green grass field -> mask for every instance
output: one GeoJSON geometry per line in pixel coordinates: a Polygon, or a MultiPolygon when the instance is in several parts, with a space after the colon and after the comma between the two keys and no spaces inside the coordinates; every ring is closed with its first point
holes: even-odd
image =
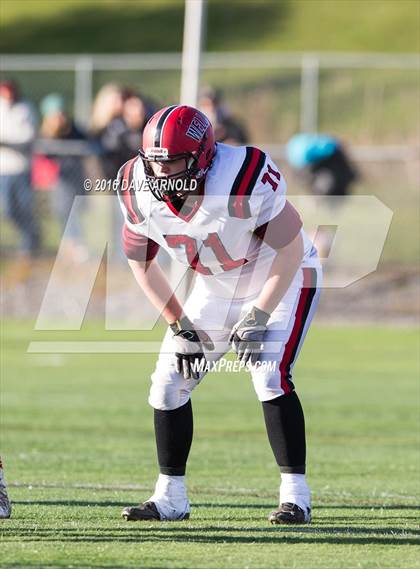
{"type": "Polygon", "coordinates": [[[99,325],[88,324],[81,332],[33,332],[29,324],[7,322],[3,324],[2,367],[2,450],[14,508],[12,519],[0,522],[2,569],[97,568],[280,568],[418,568],[420,539],[417,522],[418,464],[417,416],[418,334],[414,329],[366,327],[343,328],[315,327],[310,333],[294,375],[306,411],[309,446],[309,478],[313,491],[314,520],[311,526],[300,528],[270,526],[265,517],[276,503],[278,476],[264,430],[261,410],[246,374],[210,374],[194,393],[195,437],[189,465],[189,484],[193,511],[189,522],[130,524],[120,519],[121,508],[150,496],[156,473],[151,410],[145,402],[154,359],[151,355],[81,354],[31,354],[26,352],[30,340],[133,340],[158,338],[161,333],[103,332],[99,325]]]}

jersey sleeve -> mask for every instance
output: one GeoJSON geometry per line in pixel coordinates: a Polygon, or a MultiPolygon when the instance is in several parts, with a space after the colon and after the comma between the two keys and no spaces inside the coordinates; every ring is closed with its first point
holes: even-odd
{"type": "Polygon", "coordinates": [[[302,222],[298,212],[287,199],[286,202],[282,210],[273,218],[264,224],[259,226],[254,230],[254,234],[274,249],[279,249],[288,245],[298,234],[302,228],[302,222]]]}
{"type": "Polygon", "coordinates": [[[270,157],[266,155],[265,160],[252,191],[250,199],[250,212],[255,222],[254,234],[274,249],[278,249],[286,246],[295,238],[302,228],[302,222],[298,213],[286,197],[287,186],[284,177],[270,157]]]}
{"type": "Polygon", "coordinates": [[[122,231],[122,243],[123,249],[128,259],[142,262],[152,260],[157,254],[160,246],[153,240],[145,234],[145,228],[138,227],[145,219],[137,203],[133,179],[134,175],[134,169],[137,157],[125,163],[119,170],[116,181],[116,186],[120,205],[124,218],[124,223],[122,231]]]}
{"type": "Polygon", "coordinates": [[[256,221],[256,228],[268,222],[279,214],[286,204],[286,195],[287,187],[286,182],[282,174],[278,168],[268,155],[264,155],[265,160],[251,193],[250,198],[250,207],[251,215],[256,221]]]}
{"type": "Polygon", "coordinates": [[[124,164],[118,172],[116,182],[116,187],[120,205],[125,221],[129,225],[134,226],[141,223],[144,221],[144,217],[137,203],[135,182],[134,177],[134,168],[138,158],[135,157],[124,164]]]}
{"type": "Polygon", "coordinates": [[[122,239],[123,249],[128,259],[142,262],[149,261],[155,258],[159,250],[159,244],[146,236],[135,232],[125,223],[122,232],[122,239]]]}

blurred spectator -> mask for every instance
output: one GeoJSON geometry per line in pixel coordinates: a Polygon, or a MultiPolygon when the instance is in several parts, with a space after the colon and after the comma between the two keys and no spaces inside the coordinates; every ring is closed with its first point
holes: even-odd
{"type": "Polygon", "coordinates": [[[104,175],[107,179],[114,179],[118,171],[121,159],[119,153],[118,143],[120,135],[125,129],[124,123],[122,119],[122,115],[124,99],[122,88],[115,84],[110,83],[103,86],[97,93],[93,106],[91,122],[91,135],[100,144],[103,154],[102,166],[104,175]]]}
{"type": "Polygon", "coordinates": [[[93,135],[98,135],[107,127],[112,120],[122,115],[123,103],[123,89],[116,84],[110,83],[103,86],[97,93],[93,106],[91,120],[91,131],[93,135]]]}
{"type": "MultiPolygon", "coordinates": [[[[148,120],[154,113],[155,109],[151,102],[129,89],[122,89],[114,84],[107,84],[100,89],[94,101],[91,125],[91,134],[100,145],[102,149],[102,166],[103,174],[106,179],[115,179],[121,165],[138,154],[141,143],[143,130],[148,120]]],[[[125,262],[125,256],[120,243],[121,226],[122,222],[120,207],[116,198],[111,211],[113,237],[112,241],[118,249],[113,254],[113,260],[119,260],[125,262]]]]}
{"type": "Polygon", "coordinates": [[[59,143],[63,141],[83,142],[87,138],[79,129],[65,110],[65,102],[62,96],[56,93],[51,93],[42,100],[40,106],[42,121],[40,129],[40,136],[45,140],[57,141],[57,145],[51,145],[51,151],[47,152],[48,157],[57,167],[57,175],[53,190],[53,205],[61,223],[63,231],[65,227],[65,241],[63,245],[67,254],[75,260],[80,261],[84,260],[88,254],[82,238],[81,216],[86,204],[79,200],[74,201],[76,196],[85,194],[83,184],[85,173],[82,153],[78,153],[59,143]]]}
{"type": "MultiPolygon", "coordinates": [[[[358,179],[358,174],[341,144],[336,138],[323,134],[301,133],[292,137],[287,144],[286,151],[288,162],[300,175],[312,194],[329,197],[344,196],[348,195],[352,184],[358,179]]],[[[325,226],[317,231],[316,235],[312,236],[314,243],[317,248],[321,258],[327,258],[335,235],[335,228],[325,226]]],[[[335,208],[342,206],[342,200],[332,199],[326,202],[326,207],[335,208]]]]}
{"type": "Polygon", "coordinates": [[[347,195],[353,182],[357,179],[358,175],[347,154],[338,140],[330,135],[301,133],[292,137],[287,144],[286,152],[288,161],[303,177],[311,192],[316,195],[334,196],[347,195]]]}
{"type": "Polygon", "coordinates": [[[207,86],[201,90],[199,98],[199,108],[209,119],[213,126],[215,133],[216,140],[227,144],[242,145],[246,144],[248,140],[248,136],[245,130],[239,122],[232,116],[228,110],[222,103],[222,97],[220,91],[207,86]]]}
{"type": "Polygon", "coordinates": [[[32,152],[32,146],[36,133],[36,117],[32,105],[28,102],[20,98],[17,86],[13,81],[1,81],[0,86],[0,202],[5,214],[19,229],[23,238],[22,248],[25,255],[33,256],[38,253],[40,244],[40,233],[34,210],[34,195],[31,185],[30,173],[32,152]]]}
{"type": "Polygon", "coordinates": [[[121,165],[137,154],[141,143],[141,137],[144,127],[148,120],[153,114],[155,109],[151,103],[141,96],[130,90],[124,90],[113,84],[106,84],[98,93],[94,102],[91,126],[91,133],[101,145],[103,152],[103,169],[105,177],[114,180],[121,165]]]}
{"type": "Polygon", "coordinates": [[[123,106],[123,111],[122,116],[125,127],[125,129],[120,138],[120,152],[127,157],[125,161],[135,156],[139,151],[142,139],[142,134],[145,126],[150,117],[153,115],[153,111],[149,108],[147,102],[140,95],[133,93],[127,93],[123,106]]]}

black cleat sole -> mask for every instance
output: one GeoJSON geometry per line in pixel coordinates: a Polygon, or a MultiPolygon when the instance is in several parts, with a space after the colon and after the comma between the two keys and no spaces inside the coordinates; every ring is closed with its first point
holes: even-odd
{"type": "Polygon", "coordinates": [[[179,521],[188,520],[190,516],[189,512],[186,513],[181,517],[175,520],[162,520],[156,507],[153,502],[145,502],[145,503],[138,505],[140,506],[128,507],[122,511],[121,516],[125,521],[155,522],[164,521],[179,521]]]}
{"type": "Polygon", "coordinates": [[[306,513],[303,509],[294,504],[289,503],[285,503],[280,506],[279,510],[274,511],[269,515],[268,520],[272,525],[303,525],[311,523],[311,512],[309,509],[306,513]]]}

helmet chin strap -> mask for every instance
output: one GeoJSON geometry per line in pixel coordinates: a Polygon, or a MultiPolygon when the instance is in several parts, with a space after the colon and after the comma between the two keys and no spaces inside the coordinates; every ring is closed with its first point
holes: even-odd
{"type": "MultiPolygon", "coordinates": [[[[171,189],[167,189],[167,185],[170,181],[174,181],[174,178],[166,177],[159,177],[151,176],[147,175],[148,186],[154,197],[159,201],[170,201],[184,197],[189,197],[187,196],[193,193],[193,192],[189,190],[180,191],[175,188],[171,189]],[[160,187],[164,184],[160,183],[167,181],[164,188],[160,187]]],[[[189,175],[178,178],[185,183],[194,179],[189,175]]],[[[200,182],[201,181],[197,180],[197,187],[200,182]]]]}
{"type": "Polygon", "coordinates": [[[199,188],[208,171],[212,165],[215,156],[215,152],[210,161],[205,169],[198,169],[198,162],[201,154],[204,148],[204,140],[198,150],[197,155],[184,156],[185,160],[185,170],[177,174],[162,177],[156,176],[151,165],[152,160],[148,159],[141,153],[141,157],[143,162],[145,173],[148,180],[150,190],[157,201],[163,201],[170,202],[184,198],[193,193],[189,191],[182,191],[162,189],[161,190],[159,180],[173,180],[177,178],[183,179],[185,182],[193,180],[197,180],[197,188],[199,188]]]}
{"type": "Polygon", "coordinates": [[[156,176],[149,161],[143,159],[143,161],[146,177],[148,181],[149,188],[155,198],[159,201],[165,201],[170,202],[188,195],[191,192],[187,191],[168,190],[160,188],[161,182],[166,181],[168,182],[173,180],[180,179],[185,183],[194,179],[192,167],[196,161],[193,155],[188,158],[185,156],[185,170],[177,174],[165,176],[156,176]]]}

